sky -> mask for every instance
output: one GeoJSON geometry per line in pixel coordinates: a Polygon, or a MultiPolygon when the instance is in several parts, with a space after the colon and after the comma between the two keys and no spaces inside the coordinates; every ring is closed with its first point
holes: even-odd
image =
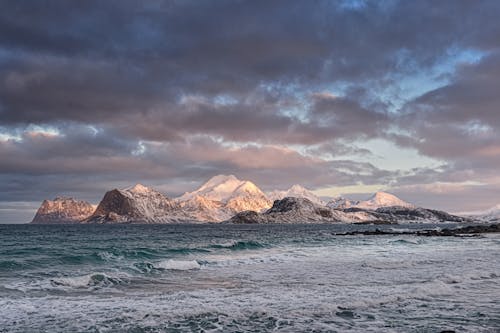
{"type": "Polygon", "coordinates": [[[377,190],[385,190],[415,204],[454,212],[487,209],[500,201],[500,1],[399,1],[395,0],[295,1],[186,0],[182,1],[49,1],[0,0],[0,222],[29,222],[41,201],[63,195],[98,203],[105,191],[140,183],[154,187],[173,197],[194,189],[215,174],[232,174],[252,181],[264,190],[285,189],[298,183],[324,196],[344,195],[362,199],[377,190]]]}

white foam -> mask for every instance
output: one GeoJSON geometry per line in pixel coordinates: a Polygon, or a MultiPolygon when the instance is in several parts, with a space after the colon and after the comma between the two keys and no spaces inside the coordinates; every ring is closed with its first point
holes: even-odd
{"type": "Polygon", "coordinates": [[[52,286],[57,287],[85,288],[92,287],[100,287],[111,286],[119,284],[123,282],[123,280],[117,277],[113,277],[103,273],[91,273],[86,275],[80,276],[68,277],[54,278],[50,280],[52,286]]]}
{"type": "Polygon", "coordinates": [[[195,260],[174,260],[170,259],[158,263],[155,267],[168,270],[193,270],[200,269],[201,265],[195,260]]]}

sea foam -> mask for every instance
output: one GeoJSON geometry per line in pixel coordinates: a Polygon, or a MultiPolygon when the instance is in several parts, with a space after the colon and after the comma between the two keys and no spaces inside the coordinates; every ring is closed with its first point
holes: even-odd
{"type": "Polygon", "coordinates": [[[156,267],[161,269],[170,270],[196,270],[201,268],[201,265],[195,260],[177,260],[167,259],[169,260],[162,261],[157,264],[156,267]]]}

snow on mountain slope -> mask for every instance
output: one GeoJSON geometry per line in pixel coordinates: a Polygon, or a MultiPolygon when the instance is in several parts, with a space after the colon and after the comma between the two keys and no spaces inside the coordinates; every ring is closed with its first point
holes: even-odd
{"type": "Polygon", "coordinates": [[[396,197],[396,196],[386,192],[377,192],[371,197],[367,201],[362,201],[354,206],[358,208],[369,209],[373,209],[374,210],[383,207],[391,207],[396,206],[401,207],[414,208],[415,206],[396,197]]]}
{"type": "Polygon", "coordinates": [[[486,210],[469,212],[459,213],[459,215],[470,217],[476,219],[487,222],[495,222],[500,221],[500,204],[498,204],[486,210]]]}
{"type": "Polygon", "coordinates": [[[252,211],[244,211],[237,214],[227,221],[229,223],[286,223],[361,223],[369,221],[376,221],[379,219],[376,213],[367,211],[347,212],[340,210],[332,209],[323,205],[317,204],[306,198],[292,197],[286,197],[280,200],[275,200],[273,206],[265,212],[259,213],[252,211]]]}
{"type": "MultiPolygon", "coordinates": [[[[315,194],[296,184],[286,191],[275,191],[273,195],[278,196],[290,193],[292,196],[277,200],[273,204],[265,194],[252,182],[238,179],[234,176],[219,175],[212,178],[197,190],[183,195],[176,199],[171,199],[151,188],[140,184],[124,189],[115,189],[107,192],[97,207],[87,203],[68,198],[57,198],[53,201],[44,200],[32,223],[168,223],[191,222],[218,222],[227,221],[237,223],[328,223],[332,222],[353,223],[418,223],[441,222],[473,222],[472,218],[456,216],[440,211],[416,207],[388,193],[378,192],[366,201],[354,201],[340,197],[334,199],[326,205],[315,194]]],[[[500,205],[482,213],[484,221],[494,221],[500,219],[500,205]]]]}
{"type": "Polygon", "coordinates": [[[182,201],[176,200],[181,210],[188,216],[192,219],[198,221],[220,221],[226,219],[231,213],[226,210],[223,203],[220,201],[210,200],[200,195],[197,195],[189,199],[182,201]]]}
{"type": "Polygon", "coordinates": [[[188,219],[175,202],[161,193],[153,189],[140,184],[138,184],[130,188],[122,189],[116,189],[106,192],[106,193],[95,211],[86,222],[103,223],[120,223],[129,222],[152,223],[157,223],[180,222],[188,219]]]}
{"type": "Polygon", "coordinates": [[[359,201],[351,200],[341,196],[333,198],[325,205],[328,207],[335,209],[345,209],[353,207],[354,207],[361,202],[359,201]]]}
{"type": "Polygon", "coordinates": [[[213,177],[204,184],[198,189],[192,192],[187,192],[176,200],[182,208],[187,210],[192,217],[198,220],[205,221],[214,221],[216,222],[225,220],[237,213],[246,210],[251,210],[259,212],[271,207],[272,203],[268,198],[254,183],[244,180],[240,180],[233,175],[219,175],[213,177]]]}
{"type": "Polygon", "coordinates": [[[268,193],[268,197],[272,200],[280,200],[287,197],[305,198],[316,204],[325,205],[325,202],[311,191],[298,184],[295,184],[287,190],[283,191],[276,190],[268,193]]]}
{"type": "Polygon", "coordinates": [[[58,197],[53,200],[44,200],[41,205],[31,223],[36,223],[40,224],[49,223],[77,223],[89,217],[96,210],[96,206],[84,201],[79,201],[72,198],[58,197]]]}
{"type": "Polygon", "coordinates": [[[327,204],[328,207],[336,209],[340,209],[357,208],[369,210],[375,210],[379,208],[386,207],[392,207],[394,206],[410,208],[415,208],[415,206],[407,202],[400,199],[394,195],[384,192],[379,191],[372,195],[369,199],[364,201],[360,201],[350,200],[342,197],[338,197],[333,199],[329,202],[327,204]]]}
{"type": "Polygon", "coordinates": [[[367,210],[360,208],[336,209],[316,204],[305,198],[287,197],[283,199],[275,201],[272,208],[263,213],[259,213],[252,211],[244,211],[237,214],[227,221],[229,223],[263,223],[265,224],[272,223],[368,223],[386,224],[409,223],[471,222],[468,218],[453,215],[440,211],[421,208],[412,208],[400,206],[391,206],[378,208],[377,210],[367,210]]]}
{"type": "Polygon", "coordinates": [[[236,191],[245,191],[249,193],[253,191],[260,192],[260,190],[252,183],[248,181],[241,181],[233,175],[219,175],[213,177],[210,179],[198,189],[192,192],[187,192],[178,199],[181,201],[188,200],[196,196],[201,196],[207,199],[216,201],[227,202],[230,198],[234,197],[236,191]],[[243,189],[239,188],[243,185],[243,189]]]}

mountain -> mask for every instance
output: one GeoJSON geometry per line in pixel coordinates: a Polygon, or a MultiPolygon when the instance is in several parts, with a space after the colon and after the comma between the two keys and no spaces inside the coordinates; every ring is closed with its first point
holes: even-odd
{"type": "Polygon", "coordinates": [[[500,221],[500,204],[498,204],[486,210],[480,211],[476,211],[463,213],[459,214],[461,215],[472,218],[482,221],[487,222],[496,222],[500,221]]]}
{"type": "Polygon", "coordinates": [[[311,191],[307,189],[300,185],[295,184],[287,190],[283,191],[276,190],[268,193],[268,197],[273,201],[282,199],[288,197],[305,198],[316,204],[325,205],[325,202],[311,191]]]}
{"type": "Polygon", "coordinates": [[[245,192],[245,188],[249,192],[253,191],[259,192],[260,190],[252,183],[248,181],[241,181],[233,175],[218,175],[211,178],[198,189],[192,192],[187,192],[178,199],[182,201],[188,200],[196,196],[200,196],[209,200],[227,202],[230,198],[234,197],[236,191],[240,191],[245,192]],[[241,190],[240,187],[244,187],[241,190]]]}
{"type": "Polygon", "coordinates": [[[344,209],[353,207],[360,203],[360,201],[351,200],[341,196],[333,198],[326,204],[326,205],[331,208],[336,209],[344,209]]]}
{"type": "Polygon", "coordinates": [[[283,199],[275,201],[272,208],[263,213],[259,213],[252,211],[248,211],[240,212],[225,222],[230,223],[262,223],[266,224],[273,223],[369,223],[387,224],[406,223],[427,223],[450,222],[471,222],[471,220],[463,217],[453,215],[440,211],[421,208],[416,208],[399,206],[381,207],[375,210],[359,208],[354,207],[345,209],[336,209],[316,204],[305,198],[287,197],[283,199]]]}
{"type": "Polygon", "coordinates": [[[233,175],[219,175],[213,177],[204,184],[198,189],[192,192],[188,192],[175,200],[182,209],[194,219],[201,221],[210,221],[219,222],[227,219],[239,212],[249,210],[260,212],[261,211],[270,208],[272,203],[266,195],[252,182],[245,180],[240,180],[233,175]]]}
{"type": "MultiPolygon", "coordinates": [[[[365,201],[354,201],[340,197],[330,201],[326,206],[316,195],[296,184],[286,191],[275,191],[273,195],[279,197],[285,194],[293,195],[272,202],[255,184],[246,180],[240,180],[234,176],[219,175],[212,178],[195,191],[186,193],[178,198],[172,199],[149,187],[139,184],[129,188],[108,190],[96,208],[89,203],[68,198],[56,198],[53,202],[45,199],[31,223],[172,223],[195,222],[268,223],[401,223],[472,222],[473,219],[449,214],[445,212],[416,207],[388,193],[378,192],[365,201]]],[[[494,221],[500,216],[498,207],[489,211],[487,219],[494,221]]]]}
{"type": "Polygon", "coordinates": [[[96,207],[88,202],[76,200],[72,198],[57,197],[53,200],[45,200],[43,201],[31,223],[37,224],[58,223],[77,223],[91,216],[96,207]]]}
{"type": "Polygon", "coordinates": [[[259,213],[252,211],[245,211],[237,214],[227,221],[229,223],[315,223],[340,222],[340,219],[334,211],[326,207],[318,205],[306,198],[292,197],[287,197],[280,200],[275,200],[273,205],[270,209],[263,213],[259,213]]]}
{"type": "Polygon", "coordinates": [[[190,219],[179,209],[175,201],[167,197],[161,193],[151,188],[138,184],[130,188],[122,189],[116,189],[106,192],[106,193],[93,214],[85,221],[91,223],[157,223],[184,222],[190,219]]]}
{"type": "Polygon", "coordinates": [[[193,220],[206,222],[211,221],[220,221],[226,219],[231,213],[225,210],[223,202],[211,200],[199,195],[195,196],[183,201],[176,200],[180,208],[186,215],[190,216],[193,220]]]}
{"type": "Polygon", "coordinates": [[[414,208],[415,206],[407,202],[400,199],[394,195],[390,194],[391,193],[383,192],[379,191],[372,195],[368,200],[360,202],[355,206],[359,208],[370,209],[377,209],[383,207],[395,207],[395,206],[399,207],[414,208]]]}
{"type": "Polygon", "coordinates": [[[455,222],[459,223],[474,222],[474,220],[469,218],[450,214],[446,212],[437,210],[417,207],[389,206],[387,207],[380,207],[374,211],[380,218],[388,221],[392,221],[396,223],[432,223],[455,222]]]}
{"type": "Polygon", "coordinates": [[[59,198],[56,205],[50,201],[45,201],[36,216],[33,223],[58,223],[62,221],[69,223],[169,223],[196,222],[219,222],[227,219],[239,212],[247,210],[261,211],[270,208],[272,203],[256,185],[249,181],[240,180],[233,176],[218,175],[212,178],[197,190],[183,195],[179,198],[172,199],[153,189],[140,184],[124,189],[114,189],[106,193],[97,208],[93,206],[82,213],[78,206],[67,203],[62,205],[59,198]]]}
{"type": "MultiPolygon", "coordinates": [[[[362,211],[362,210],[350,212],[330,208],[326,206],[317,204],[306,198],[291,197],[287,197],[280,200],[275,200],[273,205],[270,209],[263,213],[259,213],[251,211],[240,212],[227,221],[227,223],[278,223],[282,224],[299,223],[365,223],[370,222],[375,223],[380,222],[380,217],[376,213],[369,211],[362,211]]],[[[385,221],[383,223],[391,223],[385,221]]]]}
{"type": "Polygon", "coordinates": [[[402,200],[394,195],[386,192],[379,191],[372,195],[368,200],[362,201],[357,201],[351,200],[341,197],[335,198],[326,205],[332,208],[344,209],[351,208],[358,208],[368,210],[375,210],[379,208],[386,207],[398,207],[415,208],[415,206],[407,202],[402,200]]]}

